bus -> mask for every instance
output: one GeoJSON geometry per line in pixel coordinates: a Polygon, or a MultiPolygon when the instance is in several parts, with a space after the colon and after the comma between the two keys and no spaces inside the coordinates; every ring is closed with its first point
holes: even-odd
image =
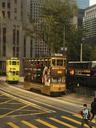
{"type": "Polygon", "coordinates": [[[20,78],[20,60],[17,58],[9,58],[11,59],[7,59],[6,62],[6,81],[12,83],[18,83],[20,78]]]}
{"type": "Polygon", "coordinates": [[[67,70],[67,82],[68,86],[77,86],[75,85],[84,86],[90,88],[96,88],[96,61],[81,61],[83,62],[79,61],[70,61],[69,63],[68,61],[67,70]]]}
{"type": "Polygon", "coordinates": [[[23,62],[24,66],[24,81],[25,81],[24,83],[25,89],[31,90],[33,89],[38,90],[42,93],[50,96],[60,95],[64,93],[66,90],[66,57],[65,57],[61,54],[56,54],[49,57],[43,58],[28,59],[24,59],[23,61],[25,62],[23,62]]]}

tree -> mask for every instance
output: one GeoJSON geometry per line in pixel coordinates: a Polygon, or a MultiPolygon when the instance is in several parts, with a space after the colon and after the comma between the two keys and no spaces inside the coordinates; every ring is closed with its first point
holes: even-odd
{"type": "Polygon", "coordinates": [[[52,52],[56,52],[60,51],[60,48],[65,46],[67,44],[64,41],[65,39],[67,43],[68,41],[66,37],[68,37],[69,33],[73,33],[70,31],[71,26],[73,26],[71,22],[71,20],[76,12],[75,9],[76,11],[76,5],[75,8],[73,7],[74,5],[73,6],[69,4],[67,0],[66,0],[63,2],[59,0],[60,1],[56,0],[46,0],[42,9],[42,19],[43,17],[42,28],[43,40],[47,43],[50,49],[51,54],[52,52]]]}

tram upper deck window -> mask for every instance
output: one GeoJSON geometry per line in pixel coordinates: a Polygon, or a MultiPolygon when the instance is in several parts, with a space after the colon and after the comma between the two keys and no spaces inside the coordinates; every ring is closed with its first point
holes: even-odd
{"type": "Polygon", "coordinates": [[[57,66],[63,66],[63,59],[57,59],[57,66]]]}
{"type": "Polygon", "coordinates": [[[55,66],[56,64],[56,60],[54,59],[52,59],[52,65],[55,66]]]}
{"type": "Polygon", "coordinates": [[[12,65],[16,65],[16,61],[12,61],[12,65]]]}
{"type": "Polygon", "coordinates": [[[92,62],[92,68],[96,68],[96,62],[92,62]]]}

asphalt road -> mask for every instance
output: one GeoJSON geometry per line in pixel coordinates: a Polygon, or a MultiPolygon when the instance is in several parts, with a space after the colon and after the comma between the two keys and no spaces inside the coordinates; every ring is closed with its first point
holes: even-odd
{"type": "MultiPolygon", "coordinates": [[[[43,95],[31,92],[12,86],[9,85],[5,83],[1,83],[0,86],[0,128],[79,128],[81,123],[81,116],[78,114],[80,110],[82,107],[83,100],[80,99],[80,98],[76,100],[76,97],[68,96],[61,97],[55,98],[57,97],[50,97],[43,95]],[[65,98],[66,100],[63,99],[65,98]]],[[[90,104],[90,100],[88,103],[90,104]]]]}

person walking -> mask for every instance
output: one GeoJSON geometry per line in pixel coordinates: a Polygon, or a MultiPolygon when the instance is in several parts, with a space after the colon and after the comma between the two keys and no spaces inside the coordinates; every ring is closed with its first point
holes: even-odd
{"type": "Polygon", "coordinates": [[[84,103],[83,108],[81,112],[82,119],[81,126],[80,128],[84,128],[84,124],[86,124],[90,127],[88,128],[92,128],[91,124],[89,120],[90,113],[88,107],[87,109],[87,104],[85,104],[84,103]]]}
{"type": "Polygon", "coordinates": [[[92,121],[94,117],[96,114],[96,98],[95,96],[94,101],[92,101],[91,106],[91,111],[92,115],[90,120],[92,121]]]}

